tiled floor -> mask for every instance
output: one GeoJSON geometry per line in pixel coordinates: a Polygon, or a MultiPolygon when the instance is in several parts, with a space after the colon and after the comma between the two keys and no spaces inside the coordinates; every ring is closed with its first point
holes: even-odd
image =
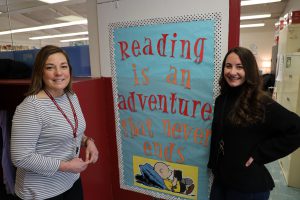
{"type": "Polygon", "coordinates": [[[273,178],[275,183],[275,187],[272,191],[269,200],[300,200],[300,189],[293,188],[286,185],[285,179],[282,173],[282,171],[278,161],[277,161],[267,164],[267,168],[268,168],[273,178]]]}

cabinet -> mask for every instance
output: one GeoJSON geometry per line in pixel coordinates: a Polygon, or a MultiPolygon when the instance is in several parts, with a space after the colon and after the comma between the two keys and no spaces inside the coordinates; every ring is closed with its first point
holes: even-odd
{"type": "MultiPolygon", "coordinates": [[[[277,75],[275,87],[275,99],[282,105],[289,110],[294,112],[300,115],[300,25],[286,26],[279,34],[278,59],[277,75]]],[[[300,188],[300,148],[288,156],[287,156],[279,160],[280,165],[281,167],[288,186],[300,188]]]]}
{"type": "Polygon", "coordinates": [[[278,53],[279,55],[282,54],[297,52],[299,52],[300,50],[300,24],[291,24],[287,26],[284,29],[280,30],[279,34],[278,53]]]}
{"type": "MultiPolygon", "coordinates": [[[[277,101],[286,108],[300,115],[300,53],[293,53],[291,54],[286,54],[284,58],[285,62],[282,71],[282,79],[279,84],[280,89],[277,94],[277,101]]],[[[285,178],[288,186],[300,188],[300,148],[284,158],[280,159],[280,164],[285,178]]]]}
{"type": "Polygon", "coordinates": [[[300,52],[296,52],[298,53],[286,54],[284,57],[285,62],[282,71],[282,78],[280,88],[281,92],[277,94],[278,100],[278,102],[286,108],[300,115],[300,52]]]}

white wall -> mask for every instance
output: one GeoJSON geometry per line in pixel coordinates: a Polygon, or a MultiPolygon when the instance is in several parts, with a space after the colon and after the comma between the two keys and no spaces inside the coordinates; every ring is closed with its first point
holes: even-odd
{"type": "Polygon", "coordinates": [[[87,0],[87,14],[88,20],[89,40],[89,50],[90,56],[91,76],[94,77],[99,77],[101,76],[100,65],[100,58],[99,39],[98,26],[97,7],[97,0],[87,0]]]}
{"type": "Polygon", "coordinates": [[[268,73],[270,73],[271,69],[271,64],[272,48],[274,44],[274,31],[259,31],[259,27],[258,29],[253,31],[241,30],[240,37],[240,45],[249,49],[253,52],[256,58],[259,67],[263,74],[268,73]],[[265,63],[265,62],[269,62],[269,67],[263,67],[265,63]]]}
{"type": "Polygon", "coordinates": [[[222,54],[225,55],[228,45],[228,33],[229,11],[229,0],[180,0],[124,0],[114,1],[98,0],[97,2],[99,30],[100,61],[101,69],[101,76],[107,77],[111,77],[110,51],[109,40],[109,30],[108,25],[113,22],[134,21],[144,19],[178,16],[215,12],[221,12],[222,14],[222,47],[222,54]]]}

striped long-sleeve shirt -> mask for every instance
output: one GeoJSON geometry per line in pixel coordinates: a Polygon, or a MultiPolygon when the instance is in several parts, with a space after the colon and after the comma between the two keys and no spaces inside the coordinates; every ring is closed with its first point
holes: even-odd
{"type": "MultiPolygon", "coordinates": [[[[68,94],[74,106],[78,119],[78,127],[76,143],[73,134],[72,128],[62,114],[51,100],[47,98],[43,99],[39,99],[34,95],[26,97],[20,105],[16,109],[13,119],[11,141],[11,150],[12,160],[17,169],[15,189],[16,194],[21,198],[27,200],[37,200],[49,198],[56,196],[70,189],[75,181],[79,178],[79,174],[67,172],[58,171],[59,167],[61,161],[67,161],[79,156],[75,152],[75,148],[80,146],[81,140],[86,126],[84,117],[79,104],[77,96],[68,94]]],[[[64,95],[55,99],[58,104],[73,124],[75,124],[72,110],[67,97],[65,93],[64,95]]]]}

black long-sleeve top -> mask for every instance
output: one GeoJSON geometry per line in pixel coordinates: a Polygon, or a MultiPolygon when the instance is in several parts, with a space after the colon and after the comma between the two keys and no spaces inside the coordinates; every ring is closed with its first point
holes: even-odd
{"type": "Polygon", "coordinates": [[[239,94],[238,90],[228,95],[221,95],[216,99],[214,113],[214,117],[212,125],[212,134],[208,167],[212,169],[216,181],[218,181],[226,187],[232,188],[244,192],[260,192],[272,190],[274,186],[274,182],[264,164],[274,161],[289,154],[300,147],[300,117],[296,114],[288,110],[270,98],[265,106],[265,121],[245,127],[238,127],[229,123],[226,116],[230,110],[239,94]],[[218,154],[219,142],[220,138],[224,140],[224,155],[218,154]],[[248,168],[244,165],[250,157],[255,158],[253,162],[248,168]]]}

